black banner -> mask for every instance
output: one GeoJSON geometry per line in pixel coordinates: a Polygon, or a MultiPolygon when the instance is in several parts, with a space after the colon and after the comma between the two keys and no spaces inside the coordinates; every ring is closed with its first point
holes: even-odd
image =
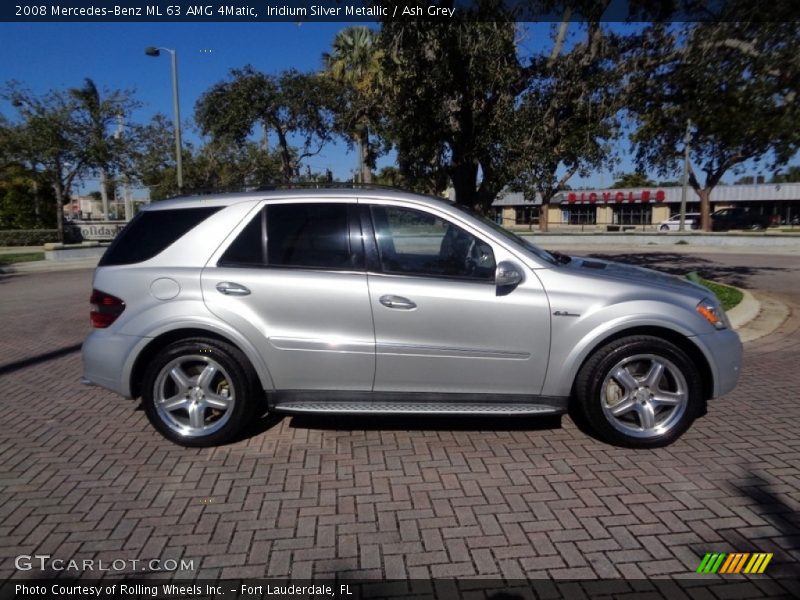
{"type": "MultiPolygon", "coordinates": [[[[561,21],[567,15],[571,21],[591,20],[612,22],[661,20],[672,21],[702,21],[742,19],[741,0],[599,0],[595,2],[580,0],[411,0],[404,1],[360,0],[108,0],[18,0],[0,3],[0,21],[15,22],[318,22],[373,22],[386,19],[440,21],[455,20],[561,21]]],[[[748,20],[763,21],[800,20],[800,13],[794,0],[753,0],[747,6],[748,20]]]]}
{"type": "Polygon", "coordinates": [[[800,583],[796,580],[778,580],[760,576],[749,578],[743,576],[734,578],[696,578],[676,580],[634,580],[540,581],[475,579],[378,581],[346,579],[311,581],[263,580],[209,580],[109,579],[97,580],[71,579],[8,580],[0,586],[0,600],[32,600],[38,598],[60,598],[66,600],[86,600],[94,598],[105,600],[203,600],[262,600],[312,600],[413,599],[424,600],[475,599],[495,600],[552,599],[615,599],[730,598],[800,598],[800,583]]]}

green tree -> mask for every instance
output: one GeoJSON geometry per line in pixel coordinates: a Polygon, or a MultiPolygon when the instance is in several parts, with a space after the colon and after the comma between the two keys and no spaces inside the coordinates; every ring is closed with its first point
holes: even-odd
{"type": "Polygon", "coordinates": [[[378,34],[366,26],[344,28],[336,36],[332,44],[332,52],[323,54],[323,59],[328,77],[338,85],[334,89],[336,127],[349,139],[354,140],[359,157],[359,170],[362,183],[371,183],[375,157],[375,151],[370,139],[370,134],[379,117],[382,96],[381,91],[383,80],[382,62],[384,53],[378,44],[378,34]]]}
{"type": "Polygon", "coordinates": [[[657,184],[650,179],[647,175],[641,172],[634,172],[630,173],[620,173],[616,174],[616,179],[611,186],[611,188],[630,188],[655,186],[657,184]]]}
{"type": "Polygon", "coordinates": [[[454,18],[443,22],[383,20],[380,41],[384,54],[386,135],[396,149],[399,170],[410,187],[429,192],[442,192],[451,182],[457,202],[482,210],[487,208],[509,179],[509,149],[507,141],[514,128],[514,111],[520,95],[528,86],[516,43],[516,26],[498,2],[479,1],[473,12],[459,10],[454,18]]]}
{"type": "Polygon", "coordinates": [[[770,183],[795,183],[800,182],[800,165],[792,165],[782,172],[776,172],[770,180],[770,183]]]}
{"type": "Polygon", "coordinates": [[[650,44],[639,53],[637,75],[630,80],[629,101],[638,122],[632,138],[637,148],[637,160],[641,168],[654,168],[662,175],[679,172],[687,139],[690,147],[689,182],[700,200],[703,230],[710,229],[709,201],[711,192],[727,172],[747,161],[765,161],[770,169],[786,163],[800,147],[800,105],[797,101],[797,83],[800,79],[800,23],[778,12],[786,8],[780,3],[758,6],[739,0],[730,0],[715,21],[695,23],[672,29],[653,26],[648,33],[650,44]]]}
{"type": "Polygon", "coordinates": [[[617,116],[621,106],[618,90],[621,75],[620,60],[625,47],[631,41],[604,28],[600,21],[608,2],[603,1],[587,7],[584,11],[587,21],[581,24],[582,36],[569,50],[564,50],[563,42],[570,16],[569,9],[557,32],[550,55],[535,57],[530,70],[531,83],[523,98],[512,145],[516,153],[516,167],[512,187],[521,190],[531,200],[538,195],[542,200],[539,223],[541,231],[547,231],[550,202],[556,193],[565,189],[571,178],[577,174],[585,176],[595,169],[611,167],[616,160],[609,142],[617,137],[619,128],[617,116]]]}
{"type": "Polygon", "coordinates": [[[318,153],[324,143],[330,139],[332,130],[331,117],[326,107],[327,103],[321,92],[323,88],[318,75],[300,73],[295,70],[288,70],[277,76],[265,74],[248,65],[243,68],[231,70],[229,79],[216,84],[202,95],[196,105],[196,119],[203,134],[218,140],[243,145],[259,123],[274,134],[277,140],[277,148],[281,161],[282,182],[288,183],[297,178],[301,161],[318,153]],[[291,138],[302,140],[300,148],[294,149],[291,144],[291,138]]]}
{"type": "Polygon", "coordinates": [[[92,79],[86,78],[82,87],[70,89],[69,92],[78,104],[77,118],[88,133],[89,143],[84,150],[87,155],[87,164],[100,175],[100,191],[104,216],[108,219],[108,192],[115,175],[125,172],[129,174],[135,152],[134,139],[128,135],[122,135],[124,124],[134,109],[140,104],[133,100],[132,92],[125,90],[114,90],[103,95],[92,79]]]}
{"type": "Polygon", "coordinates": [[[15,82],[9,82],[2,95],[18,112],[18,121],[6,129],[6,139],[14,159],[32,172],[40,174],[49,182],[55,197],[56,226],[59,232],[59,239],[63,240],[63,206],[68,201],[72,186],[75,180],[90,174],[103,166],[107,168],[124,162],[114,150],[117,146],[108,142],[104,147],[97,125],[116,119],[118,114],[126,114],[132,105],[129,92],[110,92],[106,99],[93,105],[90,90],[52,90],[40,96],[35,95],[15,82]]]}
{"type": "MultiPolygon", "coordinates": [[[[216,190],[242,190],[266,186],[282,180],[281,158],[277,152],[266,151],[250,140],[237,142],[224,138],[208,140],[197,148],[188,142],[183,149],[184,186],[182,192],[196,192],[216,190]]],[[[175,196],[182,191],[178,189],[174,155],[169,141],[174,139],[171,120],[162,114],[156,114],[150,123],[137,130],[140,151],[134,163],[138,181],[150,190],[151,199],[158,200],[175,196]]]]}

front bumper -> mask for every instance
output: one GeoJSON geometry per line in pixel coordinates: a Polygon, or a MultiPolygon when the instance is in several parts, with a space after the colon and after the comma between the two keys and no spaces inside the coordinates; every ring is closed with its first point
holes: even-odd
{"type": "Polygon", "coordinates": [[[696,336],[696,341],[701,347],[709,362],[714,382],[712,398],[716,398],[725,395],[735,388],[741,375],[742,361],[742,344],[737,333],[730,328],[707,334],[696,336]]]}

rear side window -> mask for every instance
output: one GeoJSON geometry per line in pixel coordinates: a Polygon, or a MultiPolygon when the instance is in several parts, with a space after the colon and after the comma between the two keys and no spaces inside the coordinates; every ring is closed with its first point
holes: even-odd
{"type": "Polygon", "coordinates": [[[273,204],[267,207],[267,261],[269,266],[333,269],[351,269],[363,267],[363,259],[360,251],[352,249],[347,204],[322,203],[273,204]]]}
{"type": "Polygon", "coordinates": [[[197,208],[156,210],[139,212],[121,231],[98,263],[99,266],[109,266],[139,263],[153,258],[214,213],[222,207],[203,207],[197,208]]]}
{"type": "Polygon", "coordinates": [[[262,209],[248,224],[223,254],[218,264],[222,266],[236,267],[247,266],[263,266],[265,262],[264,256],[263,229],[264,212],[262,209]]]}

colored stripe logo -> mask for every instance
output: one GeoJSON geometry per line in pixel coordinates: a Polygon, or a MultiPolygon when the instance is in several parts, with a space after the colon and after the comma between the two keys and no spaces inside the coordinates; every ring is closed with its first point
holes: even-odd
{"type": "Polygon", "coordinates": [[[762,574],[773,557],[773,553],[707,553],[704,557],[696,571],[697,573],[712,574],[737,574],[741,573],[750,574],[762,574]]]}

